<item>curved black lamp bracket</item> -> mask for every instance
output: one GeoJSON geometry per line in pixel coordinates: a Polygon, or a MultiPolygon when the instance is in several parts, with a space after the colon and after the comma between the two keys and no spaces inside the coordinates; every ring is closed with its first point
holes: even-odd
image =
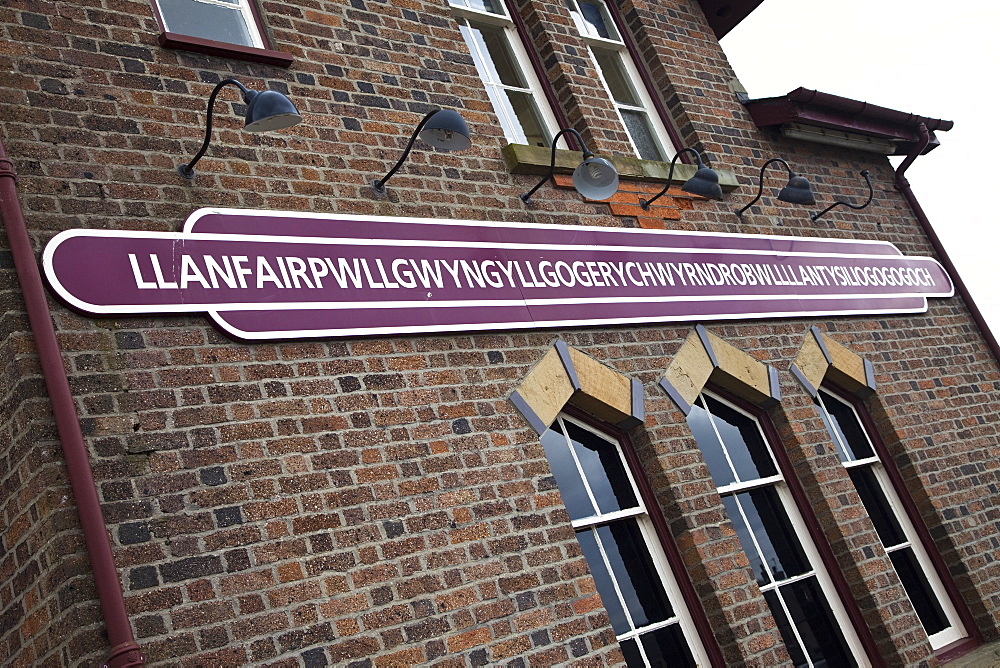
{"type": "Polygon", "coordinates": [[[207,151],[210,142],[212,130],[213,109],[215,100],[219,92],[225,85],[230,84],[237,86],[241,90],[244,103],[249,104],[258,93],[247,88],[237,80],[231,78],[227,78],[219,82],[213,90],[209,98],[207,116],[206,131],[203,144],[192,160],[185,164],[178,165],[177,170],[181,176],[187,179],[193,179],[195,175],[193,167],[207,151]]]}
{"type": "Polygon", "coordinates": [[[787,162],[780,158],[771,158],[761,167],[759,181],[759,187],[757,195],[745,206],[734,212],[742,222],[742,214],[762,197],[764,185],[764,173],[768,166],[774,163],[779,163],[783,165],[789,174],[790,178],[795,176],[787,162]]]}
{"type": "Polygon", "coordinates": [[[649,210],[650,205],[666,193],[669,189],[672,183],[672,178],[676,162],[681,155],[686,152],[690,152],[694,154],[697,160],[698,169],[704,168],[704,164],[701,155],[696,149],[690,147],[686,147],[679,150],[671,161],[667,179],[663,189],[649,200],[641,199],[640,197],[639,203],[643,210],[649,210]]]}
{"type": "Polygon", "coordinates": [[[427,123],[439,110],[435,110],[428,112],[416,127],[401,157],[385,176],[380,179],[373,179],[370,185],[378,195],[385,195],[385,184],[404,163],[416,141],[420,132],[427,123]]]}
{"type": "Polygon", "coordinates": [[[872,201],[874,193],[869,170],[865,169],[860,172],[860,175],[864,177],[869,190],[869,196],[866,202],[861,205],[857,205],[844,201],[837,201],[818,213],[811,214],[811,220],[815,221],[829,211],[839,205],[843,205],[855,210],[865,209],[872,201]]]}
{"type": "Polygon", "coordinates": [[[571,133],[578,141],[583,153],[583,161],[595,155],[587,149],[584,141],[579,132],[572,128],[564,128],[557,133],[552,141],[552,145],[549,171],[543,179],[526,193],[519,195],[522,201],[527,203],[532,195],[545,183],[552,178],[555,170],[556,150],[556,145],[559,138],[565,133],[571,133]]]}

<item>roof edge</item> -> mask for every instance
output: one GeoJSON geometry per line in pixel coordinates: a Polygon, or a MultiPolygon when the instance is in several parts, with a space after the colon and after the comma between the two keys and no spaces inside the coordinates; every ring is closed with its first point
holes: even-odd
{"type": "Polygon", "coordinates": [[[700,5],[716,37],[720,39],[727,34],[740,23],[765,0],[699,0],[700,5]]]}
{"type": "MultiPolygon", "coordinates": [[[[930,132],[951,130],[954,125],[952,121],[937,119],[891,109],[865,102],[801,87],[782,96],[748,100],[743,102],[755,124],[760,128],[780,126],[792,123],[891,141],[896,149],[886,154],[905,155],[919,140],[919,125],[924,124],[930,132]]],[[[939,143],[933,140],[924,152],[931,150],[939,143]]]]}

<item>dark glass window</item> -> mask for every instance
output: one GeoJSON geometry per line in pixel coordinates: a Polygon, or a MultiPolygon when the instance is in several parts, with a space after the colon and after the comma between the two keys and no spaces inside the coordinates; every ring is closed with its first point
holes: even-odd
{"type": "Polygon", "coordinates": [[[966,633],[946,590],[917,534],[912,521],[905,512],[861,419],[853,405],[832,393],[822,389],[818,393],[816,401],[831,438],[885,549],[933,648],[937,649],[964,637],[966,633]]]}
{"type": "Polygon", "coordinates": [[[686,666],[707,665],[708,660],[677,588],[670,576],[670,570],[618,440],[563,415],[540,438],[596,586],[629,666],[686,666]]]}
{"type": "Polygon", "coordinates": [[[850,461],[867,459],[875,456],[869,440],[851,407],[839,400],[833,399],[831,395],[821,391],[822,395],[831,400],[822,402],[826,409],[822,413],[828,428],[837,443],[845,452],[842,458],[850,461]]]}
{"type": "Polygon", "coordinates": [[[716,485],[721,487],[736,482],[753,480],[775,476],[779,472],[760,431],[755,422],[747,420],[745,416],[712,397],[702,395],[702,400],[694,406],[688,417],[688,421],[702,451],[716,485]]]}
{"type": "Polygon", "coordinates": [[[773,486],[768,486],[726,496],[723,500],[730,518],[733,522],[759,585],[766,585],[773,581],[780,581],[809,572],[811,568],[773,486]]]}
{"type": "Polygon", "coordinates": [[[855,666],[857,662],[846,634],[858,642],[845,612],[835,613],[830,601],[839,602],[811,544],[804,524],[783,482],[768,443],[756,418],[713,396],[703,393],[687,418],[702,452],[751,567],[754,576],[776,621],[795,666],[855,666]]]}

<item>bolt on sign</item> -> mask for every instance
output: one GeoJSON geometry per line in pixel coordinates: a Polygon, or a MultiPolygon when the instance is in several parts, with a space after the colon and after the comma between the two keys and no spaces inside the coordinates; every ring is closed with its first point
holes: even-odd
{"type": "Polygon", "coordinates": [[[955,290],[945,270],[931,257],[904,257],[894,245],[880,241],[381,217],[205,208],[191,214],[180,233],[67,230],[53,238],[43,252],[44,273],[56,294],[75,308],[94,315],[205,313],[222,331],[244,340],[332,337],[690,321],[924,312],[928,297],[951,297],[955,290]]]}

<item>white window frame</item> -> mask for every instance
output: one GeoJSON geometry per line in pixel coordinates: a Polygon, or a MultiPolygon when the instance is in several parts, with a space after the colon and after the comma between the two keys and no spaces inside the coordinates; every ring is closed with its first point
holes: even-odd
{"type": "Polygon", "coordinates": [[[917,532],[891,482],[863,421],[852,404],[822,387],[817,394],[816,399],[843,466],[848,469],[867,467],[873,474],[891,510],[905,537],[905,541],[891,547],[883,546],[887,554],[908,548],[912,550],[927,582],[950,626],[934,634],[928,634],[928,640],[933,650],[938,650],[958,640],[968,637],[968,633],[917,532]],[[874,456],[856,460],[850,448],[843,443],[837,430],[832,429],[824,396],[848,407],[855,419],[860,431],[865,437],[874,456]]]}
{"type": "MultiPolygon", "coordinates": [[[[814,665],[806,650],[806,646],[778,587],[814,576],[841,630],[849,651],[860,666],[871,666],[868,657],[817,548],[812,540],[807,526],[781,473],[773,451],[774,446],[761,427],[759,418],[714,393],[706,390],[697,398],[696,403],[709,414],[709,420],[716,437],[723,446],[723,450],[736,482],[717,487],[720,497],[730,496],[760,488],[771,487],[775,490],[792,528],[811,567],[810,571],[780,580],[772,571],[770,565],[762,561],[770,580],[768,584],[758,586],[762,594],[774,590],[789,623],[809,666],[814,665]],[[768,451],[776,475],[748,480],[741,480],[729,454],[729,447],[723,439],[714,421],[714,416],[705,403],[705,394],[752,421],[768,451]]],[[[751,525],[744,513],[741,503],[737,503],[743,524],[749,529],[751,525]]],[[[758,554],[763,554],[755,536],[751,531],[751,536],[755,543],[754,548],[758,554]]]]}
{"type": "MultiPolygon", "coordinates": [[[[568,447],[591,503],[596,511],[595,515],[570,521],[575,531],[585,531],[623,519],[631,518],[635,519],[674,613],[674,617],[639,628],[633,622],[627,605],[622,602],[622,608],[633,630],[617,636],[619,642],[639,637],[675,623],[679,625],[697,666],[711,665],[709,657],[665,554],[664,549],[650,518],[631,467],[624,455],[619,439],[563,413],[557,416],[556,422],[560,424],[565,439],[569,437],[564,423],[570,423],[613,445],[630,482],[637,505],[631,508],[603,514],[573,447],[568,447]]],[[[613,570],[595,530],[594,534],[601,552],[607,572],[613,577],[613,570]]],[[[638,649],[649,666],[642,643],[637,642],[638,649]]],[[[621,592],[614,581],[617,597],[622,600],[621,592]]]]}
{"type": "MultiPolygon", "coordinates": [[[[546,133],[545,146],[551,147],[552,138],[558,134],[559,126],[533,68],[529,57],[513,21],[508,14],[508,9],[504,0],[494,0],[495,4],[502,10],[501,14],[474,9],[462,0],[449,0],[452,12],[463,29],[463,37],[474,61],[477,72],[487,92],[488,97],[500,123],[507,141],[512,144],[530,145],[513,108],[509,105],[505,91],[510,90],[530,95],[538,112],[542,130],[546,133]],[[494,79],[490,72],[492,64],[489,53],[482,52],[472,40],[465,38],[464,30],[468,29],[470,21],[499,28],[514,58],[515,64],[527,85],[523,87],[510,86],[494,79]]],[[[564,142],[560,141],[560,147],[564,147],[564,142]]]]}
{"type": "Polygon", "coordinates": [[[622,114],[622,110],[642,113],[649,120],[652,137],[663,161],[670,161],[676,153],[668,132],[661,118],[629,52],[619,33],[618,29],[605,4],[605,0],[594,0],[600,5],[605,24],[610,31],[614,31],[614,38],[605,38],[595,34],[584,19],[577,0],[564,0],[580,35],[587,45],[589,56],[605,91],[614,108],[619,121],[632,147],[635,156],[641,158],[640,151],[630,132],[622,114]],[[639,106],[620,103],[615,99],[601,66],[593,51],[594,47],[613,52],[623,67],[628,79],[625,83],[629,85],[639,100],[639,106]]]}
{"type": "MultiPolygon", "coordinates": [[[[252,43],[248,45],[239,45],[262,49],[267,49],[261,30],[254,12],[250,4],[251,0],[237,0],[229,2],[222,0],[189,0],[203,4],[217,6],[239,13],[245,22],[252,43]]],[[[171,32],[179,34],[187,34],[171,29],[171,19],[163,9],[160,0],[152,0],[155,4],[163,25],[165,32],[171,32]]],[[[207,39],[227,44],[235,44],[224,39],[217,38],[199,37],[203,39],[207,39]]],[[[198,36],[186,35],[190,37],[199,38],[198,36]]]]}

